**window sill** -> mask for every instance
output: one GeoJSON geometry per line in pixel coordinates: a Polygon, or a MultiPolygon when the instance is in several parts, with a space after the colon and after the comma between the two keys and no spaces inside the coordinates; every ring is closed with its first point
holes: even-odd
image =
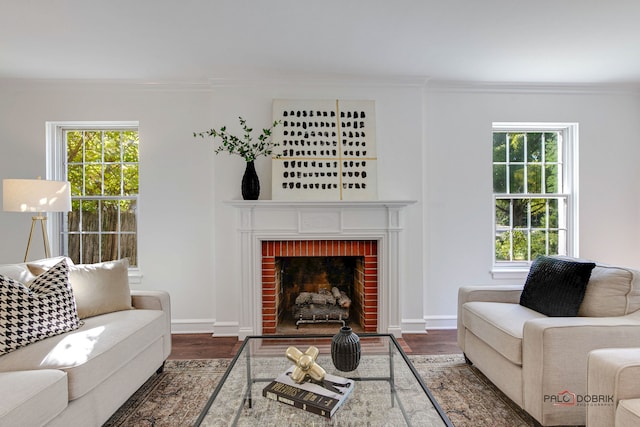
{"type": "Polygon", "coordinates": [[[526,279],[529,271],[529,267],[494,267],[491,271],[492,277],[493,279],[508,280],[518,280],[516,279],[524,280],[526,279]]]}
{"type": "Polygon", "coordinates": [[[137,285],[142,283],[142,278],[143,276],[140,269],[138,268],[129,268],[128,273],[129,284],[132,285],[137,285]]]}

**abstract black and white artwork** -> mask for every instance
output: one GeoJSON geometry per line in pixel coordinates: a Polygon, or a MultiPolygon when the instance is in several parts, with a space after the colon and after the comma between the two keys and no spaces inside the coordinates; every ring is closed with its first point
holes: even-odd
{"type": "Polygon", "coordinates": [[[272,159],[272,199],[278,200],[377,200],[377,163],[374,101],[334,100],[273,100],[273,120],[280,120],[280,125],[275,128],[273,134],[273,141],[279,144],[273,152],[279,156],[272,159]]]}

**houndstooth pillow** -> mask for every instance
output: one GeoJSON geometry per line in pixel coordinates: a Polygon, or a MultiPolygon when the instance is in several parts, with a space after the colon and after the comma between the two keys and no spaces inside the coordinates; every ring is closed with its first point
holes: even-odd
{"type": "Polygon", "coordinates": [[[74,298],[68,278],[69,268],[64,260],[34,279],[29,287],[13,279],[0,275],[0,355],[8,353],[33,342],[76,329],[81,325],[77,312],[74,298]]]}

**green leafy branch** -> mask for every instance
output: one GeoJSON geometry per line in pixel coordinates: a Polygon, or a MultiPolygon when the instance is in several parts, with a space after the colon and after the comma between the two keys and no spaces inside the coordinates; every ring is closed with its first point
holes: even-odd
{"type": "MultiPolygon", "coordinates": [[[[261,133],[258,137],[258,142],[254,143],[252,136],[253,129],[248,127],[244,118],[239,117],[240,124],[244,133],[241,138],[227,132],[226,126],[222,126],[219,130],[213,129],[203,132],[197,133],[193,133],[194,138],[199,136],[203,138],[210,136],[214,138],[220,138],[222,142],[214,151],[217,154],[221,152],[238,155],[248,162],[254,161],[257,157],[264,156],[269,156],[273,154],[273,149],[280,144],[274,143],[271,138],[273,129],[281,122],[274,121],[271,127],[263,129],[261,133]]],[[[280,154],[274,157],[280,157],[280,154]]]]}

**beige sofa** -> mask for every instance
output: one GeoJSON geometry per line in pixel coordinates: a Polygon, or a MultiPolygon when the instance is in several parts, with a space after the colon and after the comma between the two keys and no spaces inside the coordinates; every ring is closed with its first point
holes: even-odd
{"type": "Polygon", "coordinates": [[[640,426],[640,348],[617,349],[600,349],[592,351],[589,355],[588,362],[587,392],[592,402],[587,408],[587,427],[635,427],[640,426]]]}
{"type": "Polygon", "coordinates": [[[519,304],[524,286],[470,286],[460,288],[458,296],[458,343],[467,358],[513,401],[519,405],[543,425],[581,425],[586,423],[587,359],[589,352],[595,349],[640,346],[640,273],[632,269],[597,264],[593,269],[577,317],[550,317],[519,304]]]}
{"type": "MultiPolygon", "coordinates": [[[[165,291],[129,291],[126,282],[126,308],[118,307],[113,311],[105,304],[110,299],[103,292],[109,292],[111,277],[126,275],[126,263],[118,263],[87,267],[78,266],[71,272],[72,286],[74,277],[79,286],[78,310],[85,310],[81,326],[74,330],[37,341],[0,355],[0,425],[51,426],[100,426],[151,376],[162,367],[171,350],[170,317],[170,297],[165,291]],[[94,295],[84,293],[87,289],[80,289],[80,284],[89,285],[88,289],[95,291],[94,295]],[[93,298],[96,294],[102,297],[93,298]]],[[[0,266],[0,274],[16,277],[27,283],[32,276],[34,264],[16,264],[0,266]]],[[[122,300],[122,287],[111,292],[122,300]]]]}

